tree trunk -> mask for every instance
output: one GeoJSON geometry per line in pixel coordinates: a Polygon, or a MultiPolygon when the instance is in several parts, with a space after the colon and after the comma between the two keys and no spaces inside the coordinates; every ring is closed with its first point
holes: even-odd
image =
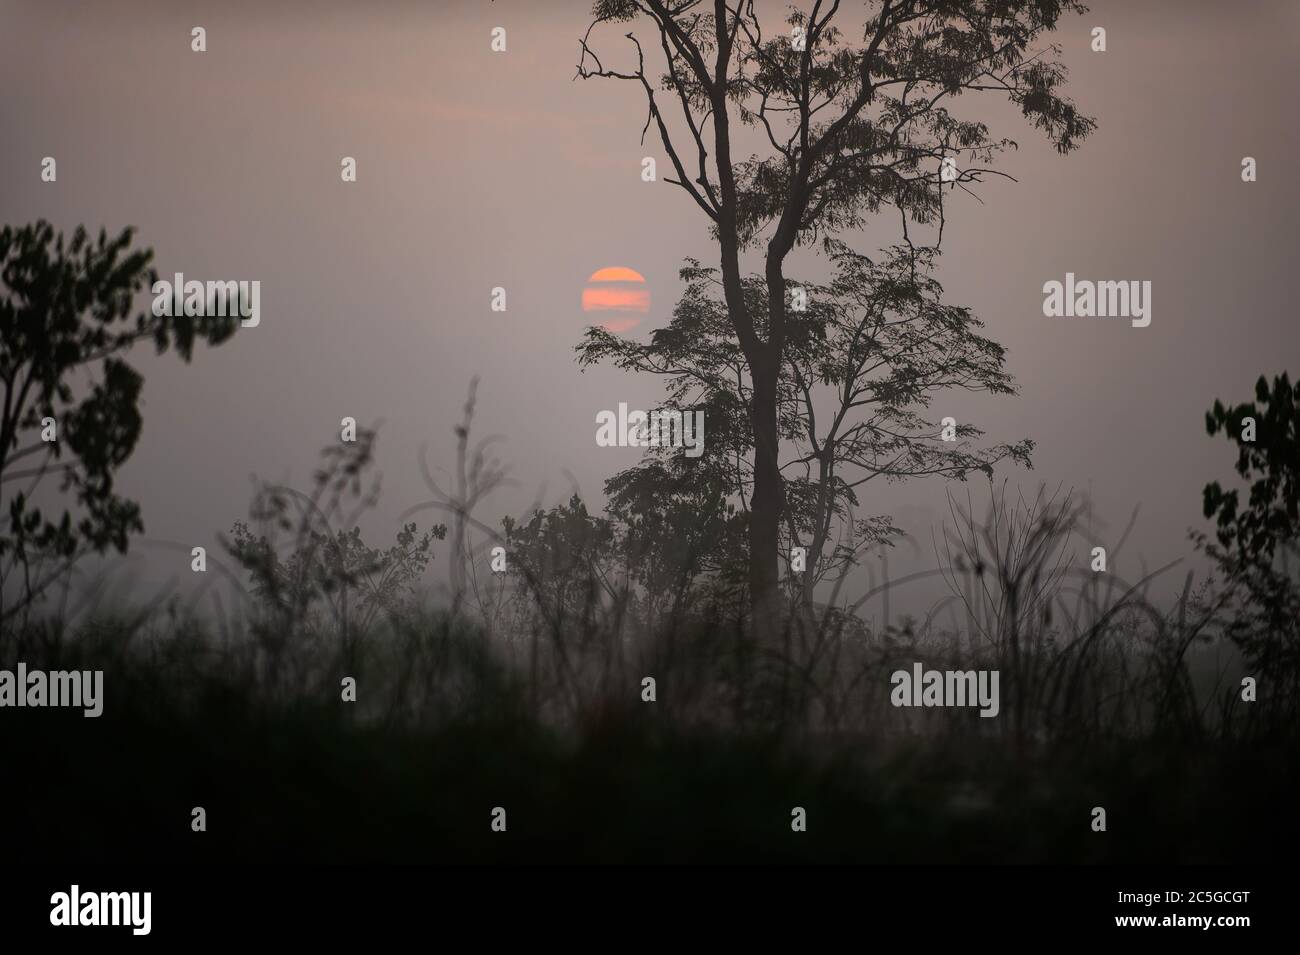
{"type": "Polygon", "coordinates": [[[750,510],[749,541],[749,579],[752,617],[755,636],[766,646],[773,646],[779,633],[780,604],[779,597],[779,529],[783,505],[783,488],[778,459],[777,420],[777,364],[766,360],[752,363],[753,395],[751,409],[755,451],[753,491],[750,510]]]}
{"type": "Polygon", "coordinates": [[[779,531],[784,509],[784,487],[779,465],[778,408],[778,381],[783,362],[786,314],[785,309],[785,284],[782,263],[792,243],[792,233],[786,224],[786,215],[769,245],[766,260],[767,299],[767,341],[747,355],[752,378],[753,394],[751,411],[755,451],[753,496],[751,501],[749,575],[755,634],[765,646],[775,647],[783,629],[779,584],[779,531]]]}

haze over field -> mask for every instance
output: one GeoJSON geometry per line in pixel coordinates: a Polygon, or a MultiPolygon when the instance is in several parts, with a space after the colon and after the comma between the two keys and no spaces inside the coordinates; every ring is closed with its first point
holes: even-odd
{"type": "MultiPolygon", "coordinates": [[[[405,508],[428,497],[415,462],[426,441],[431,461],[447,461],[470,376],[480,375],[478,433],[500,433],[518,485],[490,499],[478,516],[490,520],[569,497],[572,482],[594,503],[605,479],[638,460],[640,450],[597,446],[596,414],[620,404],[651,408],[660,395],[655,382],[602,367],[579,374],[572,351],[593,316],[582,307],[594,272],[619,266],[644,276],[647,309],[625,333],[641,339],[665,323],[683,288],[676,273],[687,255],[712,263],[717,253],[689,199],[671,184],[641,182],[642,156],[669,167],[652,136],[639,143],[645,103],[629,84],[573,82],[579,39],[590,18],[586,0],[357,4],[75,4],[0,4],[0,183],[4,222],[50,219],[58,228],[136,225],[162,276],[260,280],[262,322],[222,348],[197,354],[193,367],[143,357],[145,434],[122,474],[121,491],[143,503],[147,540],[209,545],[247,511],[251,474],[305,485],[320,447],[337,437],[341,416],[377,423],[384,495],[366,524],[387,538],[405,508]],[[58,157],[58,184],[14,188],[34,181],[43,156],[58,157]],[[194,24],[208,29],[208,53],[195,57],[187,39],[194,24]],[[490,30],[507,26],[510,51],[491,54],[490,30]],[[342,156],[357,157],[358,183],[339,182],[342,156]],[[508,288],[508,311],[489,309],[494,286],[508,288]]],[[[1142,514],[1114,570],[1129,576],[1190,552],[1185,530],[1199,525],[1203,483],[1231,478],[1230,457],[1204,431],[1204,411],[1215,399],[1248,400],[1257,376],[1282,371],[1294,348],[1294,210],[1300,189],[1288,168],[1300,142],[1288,118],[1300,71],[1294,48],[1300,8],[1286,0],[1240,4],[1251,16],[1224,17],[1219,3],[1179,3],[1176,19],[1152,6],[1100,1],[1057,33],[1076,101],[1101,124],[1077,152],[1061,158],[1007,107],[981,104],[995,132],[1022,142],[1000,165],[1019,182],[992,179],[950,209],[937,274],[951,303],[970,305],[1007,352],[1019,397],[959,398],[934,412],[980,423],[993,441],[1036,440],[1035,470],[1000,470],[1030,494],[1040,481],[1092,493],[1112,544],[1136,505],[1142,514]],[[1151,281],[1152,324],[1142,329],[1121,320],[1043,317],[1043,284],[1072,272],[1080,278],[1151,281]],[[1088,50],[1092,25],[1108,29],[1108,52],[1088,50]],[[1258,159],[1259,182],[1240,181],[1242,156],[1258,159]]],[[[889,555],[892,575],[933,565],[930,531],[947,513],[944,483],[870,484],[862,510],[891,515],[920,542],[889,555]]],[[[144,582],[190,581],[181,553],[144,543],[130,557],[144,582]]],[[[869,232],[845,237],[862,253],[898,239],[897,221],[887,216],[869,232]]],[[[625,57],[624,41],[607,29],[601,46],[625,57]]],[[[920,611],[942,584],[913,590],[920,611]]]]}

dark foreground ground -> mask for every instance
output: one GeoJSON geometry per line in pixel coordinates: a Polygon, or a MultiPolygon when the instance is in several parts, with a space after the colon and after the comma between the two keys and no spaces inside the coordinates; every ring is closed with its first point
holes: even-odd
{"type": "Polygon", "coordinates": [[[1300,846],[1296,816],[1300,749],[1286,741],[1229,744],[1191,739],[1050,747],[1016,757],[1002,742],[787,738],[662,728],[649,705],[608,717],[581,733],[557,735],[517,718],[504,723],[489,716],[427,730],[357,727],[345,706],[328,702],[270,706],[213,681],[180,694],[151,687],[138,676],[130,694],[120,691],[100,719],[84,719],[78,711],[7,709],[0,724],[5,782],[0,791],[8,854],[31,853],[48,862],[726,862],[1238,863],[1289,860],[1300,846]],[[207,832],[191,832],[191,808],[206,808],[207,832]],[[807,809],[807,832],[791,832],[791,809],[807,809]],[[1107,809],[1107,832],[1091,831],[1093,806],[1107,809]],[[506,808],[507,832],[492,832],[491,812],[506,808]]]}

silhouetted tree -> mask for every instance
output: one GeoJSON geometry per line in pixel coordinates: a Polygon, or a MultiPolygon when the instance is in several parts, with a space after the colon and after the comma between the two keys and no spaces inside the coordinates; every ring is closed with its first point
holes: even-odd
{"type": "Polygon", "coordinates": [[[536,603],[549,628],[561,634],[572,624],[581,624],[580,630],[589,630],[593,614],[602,601],[619,599],[626,591],[625,581],[617,561],[615,529],[611,521],[591,515],[576,493],[568,502],[545,511],[538,509],[524,522],[506,516],[502,523],[511,574],[518,580],[519,594],[536,603]]]}
{"type": "Polygon", "coordinates": [[[751,382],[749,413],[754,456],[749,537],[749,573],[754,622],[761,636],[775,618],[783,496],[778,449],[781,370],[794,324],[788,311],[785,262],[795,245],[822,233],[858,228],[885,206],[899,210],[903,222],[942,222],[945,178],[955,187],[980,180],[994,154],[1010,143],[993,139],[984,123],[954,117],[944,102],[972,90],[1004,94],[1065,153],[1095,125],[1059,93],[1066,71],[1044,51],[1029,53],[1031,43],[1055,28],[1062,13],[1085,9],[1073,0],[881,0],[871,3],[857,43],[840,27],[842,3],[817,1],[788,15],[791,35],[768,37],[752,0],[597,0],[592,24],[582,42],[577,76],[631,80],[643,90],[649,107],[645,130],[653,123],[677,177],[667,179],[685,190],[709,220],[720,247],[720,268],[729,321],[751,382]],[[663,56],[661,79],[648,75],[644,47],[631,31],[637,64],[623,71],[606,66],[589,45],[592,30],[601,23],[649,22],[663,56]],[[766,324],[755,313],[743,276],[741,254],[766,236],[763,265],[766,324]],[[743,156],[742,128],[751,127],[771,150],[765,155],[743,156]],[[667,97],[682,114],[675,134],[658,96],[667,97]],[[953,160],[951,176],[941,174],[943,159],[953,160]]]}
{"type": "MultiPolygon", "coordinates": [[[[784,452],[779,463],[784,483],[783,555],[794,545],[806,548],[806,568],[792,582],[808,607],[818,581],[846,573],[868,546],[889,542],[896,532],[887,516],[858,516],[859,492],[869,481],[939,475],[961,479],[974,470],[990,475],[994,464],[1008,457],[1027,463],[1032,441],[980,449],[970,443],[983,432],[966,420],[955,425],[952,442],[943,440],[943,427],[925,414],[935,394],[951,389],[1009,394],[1015,387],[1003,369],[1004,349],[978,333],[981,324],[967,309],[943,304],[941,285],[930,276],[935,250],[898,246],[875,262],[832,240],[825,244],[837,271],[830,285],[801,284],[808,297],[807,309],[790,328],[777,389],[778,437],[784,452]]],[[[638,488],[641,500],[621,503],[624,514],[663,510],[667,500],[690,493],[692,508],[676,516],[678,533],[688,537],[718,518],[719,507],[699,499],[699,493],[717,483],[723,497],[739,504],[743,521],[754,478],[752,433],[745,411],[753,400],[743,354],[733,337],[718,272],[692,261],[681,273],[687,287],[669,325],[654,332],[648,345],[629,340],[592,327],[579,349],[582,365],[608,359],[623,369],[665,376],[670,408],[704,408],[709,454],[692,460],[671,447],[654,447],[648,461],[612,481],[606,489],[638,488]],[[658,493],[648,492],[655,477],[658,493]]],[[[763,278],[755,275],[746,279],[750,313],[766,324],[763,278]]],[[[716,530],[705,538],[720,544],[729,538],[716,530]]]]}
{"type": "Polygon", "coordinates": [[[233,334],[239,318],[159,317],[143,311],[130,320],[136,294],[153,284],[152,250],[131,248],[133,229],[127,228],[111,240],[102,229],[95,240],[80,226],[68,241],[47,222],[0,229],[0,382],[5,390],[0,420],[0,487],[8,520],[0,542],[0,624],[29,607],[86,552],[126,551],[130,534],[144,529],[139,505],[114,492],[114,476],[136,445],[142,426],[139,402],[143,378],[124,358],[132,345],[150,339],[160,354],[171,347],[187,362],[197,340],[216,345],[233,334]],[[76,507],[50,516],[32,499],[37,487],[50,474],[60,478],[59,490],[73,497],[76,507]]]}
{"type": "Polygon", "coordinates": [[[650,455],[638,465],[625,470],[606,482],[607,511],[618,529],[620,552],[629,576],[642,590],[646,621],[650,624],[666,613],[671,631],[698,598],[715,589],[727,592],[743,589],[745,516],[736,499],[727,460],[721,455],[684,460],[680,455],[650,455]]]}
{"type": "Polygon", "coordinates": [[[1215,540],[1196,535],[1239,598],[1228,632],[1252,661],[1272,678],[1273,688],[1268,696],[1275,702],[1287,701],[1293,707],[1300,699],[1300,401],[1285,372],[1269,383],[1262,375],[1256,383],[1256,401],[1225,408],[1219,400],[1205,416],[1209,435],[1221,433],[1238,446],[1236,471],[1249,485],[1249,500],[1241,502],[1238,489],[1224,490],[1216,480],[1204,487],[1204,515],[1216,521],[1215,540]]]}

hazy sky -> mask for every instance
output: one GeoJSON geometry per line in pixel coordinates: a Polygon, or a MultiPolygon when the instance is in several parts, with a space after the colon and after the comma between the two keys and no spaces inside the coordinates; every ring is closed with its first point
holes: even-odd
{"type": "MultiPolygon", "coordinates": [[[[572,352],[588,322],[580,304],[586,278],[600,267],[629,266],[646,277],[652,306],[632,337],[665,323],[681,287],[676,273],[686,255],[717,261],[700,212],[676,186],[640,181],[642,156],[664,157],[651,138],[639,145],[645,100],[632,84],[572,80],[590,5],[586,0],[346,3],[75,3],[0,3],[0,218],[8,224],[48,217],[60,228],[136,225],[163,276],[260,280],[262,324],[186,365],[143,352],[145,433],[120,482],[144,506],[147,538],[214,547],[216,534],[247,513],[251,474],[306,485],[320,447],[337,438],[340,417],[383,423],[378,444],[385,496],[366,524],[376,542],[391,535],[401,510],[428,497],[415,462],[422,443],[444,463],[470,376],[481,375],[479,433],[500,433],[519,486],[488,503],[480,517],[520,511],[544,488],[547,504],[568,496],[571,477],[590,499],[640,452],[595,446],[595,414],[623,402],[649,408],[660,393],[655,382],[599,368],[580,375],[572,352]],[[41,157],[57,157],[58,183],[39,182],[41,157]],[[357,157],[358,183],[340,182],[341,157],[357,157]],[[508,288],[508,312],[489,310],[492,287],[508,288]],[[490,29],[507,28],[508,53],[490,51],[490,29]],[[191,27],[207,29],[207,53],[190,51],[191,27]]],[[[1300,5],[1290,0],[1147,3],[1098,2],[1055,35],[1071,73],[1070,94],[1101,126],[1077,153],[1062,159],[1008,107],[991,98],[967,104],[1021,146],[999,164],[1019,181],[992,180],[951,209],[938,274],[950,302],[969,305],[1004,346],[1020,396],[953,405],[955,416],[984,425],[992,440],[1036,439],[1035,469],[1002,472],[1030,493],[1040,481],[1090,490],[1116,535],[1135,505],[1143,509],[1120,572],[1187,554],[1186,529],[1200,525],[1201,486],[1231,476],[1232,449],[1204,434],[1203,415],[1214,399],[1249,400],[1257,376],[1292,370],[1300,345],[1293,294],[1300,187],[1286,166],[1300,153],[1293,100],[1300,85],[1300,5]],[[1151,281],[1152,324],[1136,329],[1123,320],[1044,318],[1042,284],[1071,272],[1084,278],[1151,281]],[[1244,155],[1258,159],[1259,182],[1243,184],[1239,165],[1244,155]],[[1108,52],[1089,51],[1091,27],[1107,28],[1108,52]]],[[[942,481],[875,487],[863,509],[893,515],[929,549],[930,528],[946,511],[942,481]]],[[[190,576],[184,555],[140,546],[145,577],[190,576]]],[[[864,253],[897,240],[896,215],[850,241],[864,253]]],[[[607,59],[626,67],[627,41],[610,29],[599,40],[607,59]]],[[[430,574],[444,580],[442,553],[430,574]]]]}

